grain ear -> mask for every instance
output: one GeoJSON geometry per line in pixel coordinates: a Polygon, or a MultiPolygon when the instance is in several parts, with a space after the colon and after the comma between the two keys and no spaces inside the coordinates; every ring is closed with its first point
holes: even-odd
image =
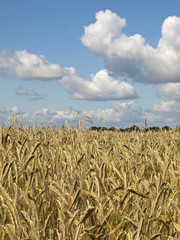
{"type": "Polygon", "coordinates": [[[8,127],[0,126],[0,239],[76,239],[132,239],[136,240],[143,239],[154,240],[171,238],[180,239],[180,224],[179,220],[180,212],[179,200],[180,178],[180,161],[179,132],[175,130],[163,131],[138,131],[133,127],[132,131],[118,131],[103,129],[95,131],[81,128],[83,120],[91,122],[90,117],[77,113],[79,121],[77,129],[71,128],[69,121],[65,122],[67,128],[55,128],[53,123],[49,122],[50,126],[28,127],[18,128],[16,115],[13,119],[13,125],[8,127]]]}

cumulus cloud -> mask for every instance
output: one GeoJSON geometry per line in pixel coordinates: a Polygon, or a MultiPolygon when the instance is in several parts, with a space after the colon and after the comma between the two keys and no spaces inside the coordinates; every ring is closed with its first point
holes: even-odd
{"type": "Polygon", "coordinates": [[[14,116],[14,112],[18,117],[21,113],[22,115],[26,113],[22,111],[16,106],[15,106],[10,109],[0,107],[0,124],[6,123],[7,124],[11,123],[11,120],[14,116]]]}
{"type": "Polygon", "coordinates": [[[155,104],[152,109],[154,112],[159,113],[157,112],[166,113],[170,113],[168,114],[176,113],[180,113],[180,103],[176,101],[172,100],[164,100],[159,104],[155,104]]]}
{"type": "MultiPolygon", "coordinates": [[[[38,56],[34,54],[29,53],[24,50],[22,51],[18,51],[14,54],[10,54],[4,51],[0,53],[0,72],[8,77],[13,76],[20,79],[29,80],[52,80],[54,79],[66,89],[70,95],[71,98],[82,100],[102,100],[125,99],[129,99],[136,98],[137,95],[133,86],[126,82],[122,81],[121,82],[111,74],[111,72],[105,69],[101,70],[94,75],[92,75],[91,80],[86,80],[78,76],[74,67],[67,67],[63,68],[59,65],[50,63],[42,55],[38,56]]],[[[16,86],[15,90],[16,94],[21,95],[33,95],[37,97],[41,97],[36,93],[16,86]]]]}
{"type": "Polygon", "coordinates": [[[13,54],[5,51],[0,52],[0,71],[4,76],[11,77],[11,76],[16,77],[20,79],[27,80],[32,80],[36,79],[45,80],[58,79],[64,75],[66,71],[66,69],[61,67],[57,64],[53,64],[47,61],[45,57],[42,55],[38,56],[30,53],[25,50],[21,50],[23,51],[17,51],[13,54]]]}
{"type": "Polygon", "coordinates": [[[96,23],[84,27],[85,33],[81,40],[85,46],[89,47],[96,56],[103,56],[103,53],[106,54],[105,46],[107,46],[108,47],[111,42],[121,35],[121,30],[126,24],[126,20],[117,16],[116,13],[113,13],[109,10],[104,11],[106,12],[101,11],[97,12],[96,15],[96,23]]]}
{"type": "Polygon", "coordinates": [[[21,96],[31,96],[32,98],[30,99],[35,100],[43,99],[43,98],[40,94],[35,91],[30,90],[26,88],[24,88],[20,86],[16,85],[14,88],[15,94],[21,96]]]}
{"type": "Polygon", "coordinates": [[[75,71],[76,70],[72,68],[70,74],[66,75],[61,79],[57,81],[70,93],[71,98],[77,99],[94,100],[105,100],[126,99],[137,98],[137,95],[135,90],[133,86],[130,84],[124,81],[120,82],[115,78],[113,76],[110,72],[104,69],[99,71],[95,75],[91,75],[91,81],[85,80],[77,75],[75,71]]]}
{"type": "Polygon", "coordinates": [[[157,92],[158,96],[163,97],[165,99],[171,99],[171,100],[173,99],[177,101],[180,101],[180,83],[166,83],[168,84],[163,84],[158,87],[157,92]]]}
{"type": "Polygon", "coordinates": [[[81,39],[82,43],[90,49],[95,55],[103,58],[107,69],[118,76],[122,76],[128,79],[133,79],[136,81],[155,84],[157,83],[176,82],[180,82],[180,18],[173,16],[166,18],[162,25],[162,36],[156,48],[151,47],[140,34],[135,34],[131,36],[128,36],[121,31],[126,25],[126,20],[113,13],[109,10],[104,11],[100,11],[96,13],[96,22],[84,27],[84,34],[81,39]]]}
{"type": "MultiPolygon", "coordinates": [[[[93,121],[94,125],[98,126],[101,120],[103,119],[102,125],[108,126],[108,127],[120,125],[122,127],[126,127],[133,123],[140,125],[143,121],[143,111],[140,106],[136,106],[133,101],[126,103],[121,104],[116,102],[112,108],[102,109],[87,111],[83,111],[82,114],[90,117],[93,121]]],[[[5,109],[0,109],[0,124],[5,118],[7,123],[9,123],[15,111],[18,120],[21,113],[23,117],[23,121],[25,125],[39,125],[42,123],[47,124],[48,121],[54,123],[55,125],[60,127],[64,124],[65,120],[70,121],[70,126],[76,127],[78,122],[78,117],[73,110],[72,112],[65,111],[61,111],[52,109],[44,108],[43,109],[34,111],[30,113],[21,111],[16,107],[9,110],[5,109]]],[[[87,123],[89,127],[91,124],[85,121],[82,123],[85,127],[87,123]]]]}
{"type": "Polygon", "coordinates": [[[56,126],[61,126],[63,125],[65,120],[69,121],[73,121],[75,116],[75,114],[71,112],[72,113],[70,113],[66,111],[61,111],[52,109],[42,108],[42,109],[31,112],[26,112],[22,111],[16,106],[12,107],[14,108],[8,109],[4,108],[0,108],[0,124],[4,123],[8,124],[11,123],[11,119],[14,117],[14,113],[16,114],[17,120],[20,124],[21,122],[20,115],[24,116],[23,117],[23,121],[24,125],[35,125],[39,126],[42,123],[47,124],[47,121],[53,122],[53,123],[58,125],[56,126]]]}
{"type": "Polygon", "coordinates": [[[180,118],[180,102],[178,102],[174,100],[164,100],[159,103],[160,104],[155,104],[152,108],[145,111],[145,113],[147,116],[149,124],[153,125],[155,124],[160,126],[164,125],[173,126],[173,127],[180,124],[179,120],[180,118]]]}
{"type": "Polygon", "coordinates": [[[24,118],[24,120],[28,123],[26,124],[30,124],[30,125],[34,123],[34,124],[39,125],[42,123],[47,123],[47,121],[51,122],[60,126],[64,123],[65,120],[70,121],[72,121],[74,116],[73,113],[71,113],[64,111],[60,111],[52,109],[43,108],[43,109],[35,111],[30,114],[27,114],[24,118]]]}
{"type": "Polygon", "coordinates": [[[14,107],[8,110],[8,109],[0,107],[0,114],[3,114],[8,115],[14,113],[18,114],[22,114],[24,112],[22,111],[16,106],[14,106],[14,107]]]}
{"type": "MultiPolygon", "coordinates": [[[[99,109],[87,111],[82,111],[81,114],[89,116],[93,121],[93,125],[98,126],[100,125],[109,127],[113,126],[117,126],[123,128],[129,127],[132,123],[140,127],[144,126],[144,117],[147,116],[147,122],[148,126],[163,126],[167,125],[173,127],[177,126],[180,122],[178,121],[180,118],[180,102],[172,101],[167,100],[155,105],[150,109],[144,110],[139,106],[138,106],[132,101],[124,103],[120,103],[116,102],[112,107],[104,109],[99,109]]],[[[52,109],[45,108],[31,112],[24,112],[16,107],[10,109],[0,108],[0,124],[5,123],[10,124],[14,112],[16,113],[17,119],[20,124],[21,123],[20,116],[21,113],[23,117],[23,124],[28,125],[32,125],[34,124],[38,126],[42,123],[46,125],[48,121],[54,123],[57,127],[61,127],[65,122],[65,120],[69,121],[70,126],[77,127],[78,117],[74,111],[63,111],[52,109]]],[[[91,125],[89,122],[83,121],[83,127],[90,127],[91,125]]]]}
{"type": "Polygon", "coordinates": [[[171,125],[175,126],[180,124],[179,120],[180,118],[180,83],[169,83],[165,84],[162,84],[158,86],[157,90],[157,94],[158,96],[163,98],[163,99],[159,104],[155,104],[152,108],[152,109],[147,110],[148,117],[150,122],[156,122],[157,125],[162,125],[162,121],[165,125],[171,125]]]}
{"type": "Polygon", "coordinates": [[[6,108],[2,107],[0,107],[0,114],[9,114],[10,112],[11,111],[7,111],[6,108]]]}
{"type": "Polygon", "coordinates": [[[122,126],[127,126],[133,123],[136,124],[141,124],[143,121],[143,111],[141,107],[140,106],[136,106],[134,102],[130,101],[131,102],[124,103],[120,103],[116,102],[112,108],[102,109],[95,110],[91,111],[85,113],[97,122],[98,122],[98,119],[103,119],[103,120],[106,124],[110,124],[111,126],[119,124],[122,126]]]}

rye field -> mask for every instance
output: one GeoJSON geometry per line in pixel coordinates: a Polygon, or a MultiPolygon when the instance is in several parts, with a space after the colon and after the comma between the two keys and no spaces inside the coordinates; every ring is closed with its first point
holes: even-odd
{"type": "Polygon", "coordinates": [[[49,239],[58,240],[153,240],[180,239],[180,131],[171,130],[167,131],[138,131],[125,132],[115,131],[97,131],[66,128],[56,129],[52,127],[20,127],[16,124],[8,127],[3,125],[0,128],[0,240],[44,240],[49,239]]]}

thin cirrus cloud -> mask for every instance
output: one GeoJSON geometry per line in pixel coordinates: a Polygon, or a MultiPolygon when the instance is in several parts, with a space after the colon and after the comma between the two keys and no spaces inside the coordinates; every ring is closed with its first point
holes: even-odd
{"type": "Polygon", "coordinates": [[[91,81],[86,80],[78,76],[74,67],[64,68],[57,64],[53,64],[47,61],[45,57],[41,55],[39,56],[30,53],[25,50],[21,51],[18,51],[13,54],[10,54],[4,51],[0,53],[0,72],[2,76],[9,77],[14,77],[25,80],[57,80],[59,84],[63,86],[65,90],[67,90],[71,98],[82,100],[98,100],[96,101],[107,100],[132,99],[137,98],[136,91],[132,85],[124,81],[120,81],[115,78],[110,71],[104,69],[91,76],[91,81]]]}
{"type": "Polygon", "coordinates": [[[128,36],[122,32],[123,29],[126,25],[126,19],[119,17],[116,13],[112,13],[110,10],[100,11],[96,13],[96,22],[84,27],[84,34],[81,39],[82,43],[92,51],[94,55],[102,57],[105,63],[106,68],[118,76],[122,76],[128,79],[132,79],[139,82],[150,83],[155,84],[159,83],[180,82],[180,18],[175,16],[171,16],[165,19],[162,25],[162,36],[160,39],[156,48],[151,47],[140,34],[135,34],[131,36],[128,36]]]}

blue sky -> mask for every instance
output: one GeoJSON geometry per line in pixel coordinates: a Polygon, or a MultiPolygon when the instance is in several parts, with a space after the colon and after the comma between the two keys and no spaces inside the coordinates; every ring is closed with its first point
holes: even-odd
{"type": "Polygon", "coordinates": [[[9,123],[14,113],[23,115],[24,123],[28,125],[44,123],[51,121],[60,127],[67,119],[72,126],[76,125],[78,117],[73,110],[78,110],[81,114],[88,115],[93,121],[93,125],[115,126],[126,127],[133,123],[141,127],[146,115],[148,125],[161,126],[168,125],[174,127],[179,123],[180,113],[180,0],[167,1],[157,0],[148,1],[118,0],[93,0],[89,1],[79,0],[73,1],[63,0],[7,0],[0,3],[0,114],[0,123],[9,123]]]}

